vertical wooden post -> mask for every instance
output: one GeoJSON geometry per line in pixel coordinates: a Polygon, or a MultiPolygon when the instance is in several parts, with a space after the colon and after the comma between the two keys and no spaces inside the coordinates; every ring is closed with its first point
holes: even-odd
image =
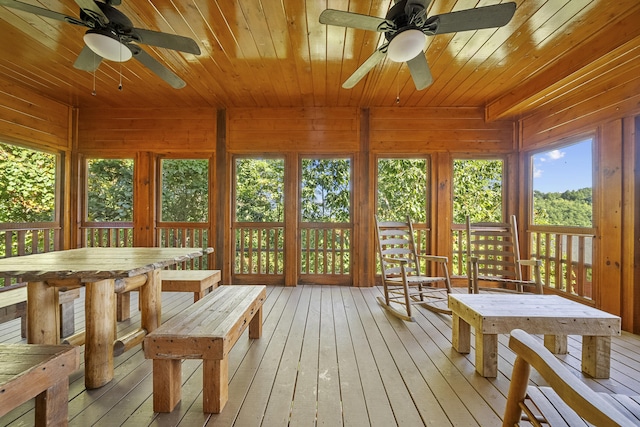
{"type": "Polygon", "coordinates": [[[31,344],[59,344],[60,338],[59,298],[58,291],[55,287],[48,286],[45,282],[28,282],[27,287],[27,297],[28,301],[27,308],[27,342],[31,344]]]}
{"type": "MultiPolygon", "coordinates": [[[[232,183],[227,178],[228,174],[228,167],[227,150],[226,146],[227,118],[226,110],[218,110],[216,118],[216,143],[215,166],[215,178],[216,186],[214,190],[214,195],[211,200],[215,207],[215,224],[217,224],[215,236],[211,236],[210,241],[213,242],[215,264],[215,268],[221,270],[222,278],[222,283],[232,284],[232,266],[234,261],[234,257],[231,251],[230,243],[233,237],[230,235],[231,229],[231,187],[232,183]]],[[[210,270],[214,266],[209,266],[210,270]]]]}
{"type": "Polygon", "coordinates": [[[141,314],[141,327],[149,333],[156,329],[161,323],[161,283],[160,270],[156,269],[146,274],[148,275],[147,282],[139,288],[139,294],[141,314]]]}
{"type": "Polygon", "coordinates": [[[114,282],[113,278],[100,281],[87,283],[86,287],[85,302],[86,324],[85,359],[85,384],[88,389],[98,388],[112,380],[114,367],[113,354],[113,346],[104,343],[114,343],[115,331],[115,303],[114,282]]]}

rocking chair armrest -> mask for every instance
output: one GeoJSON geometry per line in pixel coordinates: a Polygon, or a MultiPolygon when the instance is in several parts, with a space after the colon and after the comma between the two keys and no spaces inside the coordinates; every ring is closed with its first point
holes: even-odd
{"type": "Polygon", "coordinates": [[[386,257],[382,257],[383,261],[394,264],[400,264],[404,265],[408,263],[408,260],[400,258],[386,257]]]}
{"type": "Polygon", "coordinates": [[[520,264],[525,266],[540,267],[542,264],[541,260],[534,258],[530,259],[522,259],[518,261],[520,264]]]}
{"type": "Polygon", "coordinates": [[[426,255],[418,254],[418,257],[426,260],[429,261],[444,263],[448,263],[448,257],[444,256],[428,255],[426,255]]]}

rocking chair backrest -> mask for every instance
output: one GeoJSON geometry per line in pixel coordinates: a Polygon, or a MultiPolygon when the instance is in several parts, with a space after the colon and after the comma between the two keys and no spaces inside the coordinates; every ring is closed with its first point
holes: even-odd
{"type": "Polygon", "coordinates": [[[489,222],[471,223],[467,216],[467,234],[468,238],[467,253],[468,263],[473,256],[478,259],[478,276],[502,278],[520,281],[523,277],[519,263],[520,255],[516,219],[515,215],[511,215],[509,223],[495,223],[489,222]]]}
{"type": "Polygon", "coordinates": [[[376,215],[376,228],[378,244],[382,273],[384,278],[400,277],[402,273],[401,263],[406,262],[404,271],[411,275],[420,275],[420,266],[417,260],[416,246],[414,240],[414,230],[409,216],[406,222],[390,221],[379,221],[376,215]]]}

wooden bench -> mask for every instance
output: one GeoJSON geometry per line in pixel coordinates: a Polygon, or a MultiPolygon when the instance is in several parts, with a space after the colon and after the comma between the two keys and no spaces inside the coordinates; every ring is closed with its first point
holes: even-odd
{"type": "Polygon", "coordinates": [[[220,270],[161,270],[162,287],[162,291],[169,292],[194,292],[194,303],[200,299],[205,296],[207,291],[210,291],[217,287],[221,279],[221,274],[220,270]]]}
{"type": "Polygon", "coordinates": [[[66,426],[68,422],[69,376],[80,366],[80,348],[66,345],[10,344],[0,344],[0,358],[1,362],[0,379],[0,417],[32,398],[36,397],[35,410],[35,426],[66,426]]]}
{"type": "MultiPolygon", "coordinates": [[[[19,318],[21,319],[21,337],[26,338],[27,322],[27,290],[26,286],[20,286],[0,292],[0,323],[2,323],[19,318]]],[[[66,337],[72,335],[75,331],[75,317],[74,300],[80,296],[80,290],[77,288],[59,292],[60,316],[60,327],[61,337],[66,337]]]]}
{"type": "Polygon", "coordinates": [[[145,337],[144,342],[145,359],[153,359],[153,406],[155,412],[171,412],[181,400],[181,364],[183,359],[203,359],[203,409],[205,413],[220,413],[228,399],[228,356],[229,352],[244,330],[249,326],[249,338],[259,338],[262,334],[262,305],[266,297],[266,286],[235,286],[219,286],[211,293],[169,320],[145,337]]]}
{"type": "Polygon", "coordinates": [[[516,329],[511,332],[509,346],[517,355],[514,365],[502,427],[518,426],[522,417],[535,426],[545,425],[578,426],[594,425],[599,426],[640,426],[640,396],[629,396],[596,392],[571,372],[541,343],[521,329],[516,329]],[[550,386],[538,386],[529,385],[529,375],[532,366],[550,386]]]}
{"type": "MultiPolygon", "coordinates": [[[[221,274],[220,270],[161,270],[162,291],[171,292],[194,292],[194,302],[196,302],[204,296],[209,291],[217,287],[221,279],[221,274]]],[[[123,321],[130,318],[130,292],[117,294],[117,321],[123,321]]]]}

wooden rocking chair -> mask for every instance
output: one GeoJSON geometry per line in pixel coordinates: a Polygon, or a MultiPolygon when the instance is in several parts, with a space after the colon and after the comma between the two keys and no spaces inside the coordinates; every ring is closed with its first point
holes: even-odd
{"type": "Polygon", "coordinates": [[[522,260],[520,256],[516,219],[515,215],[511,215],[509,223],[493,223],[487,222],[471,223],[469,217],[466,218],[467,243],[467,263],[468,287],[469,293],[478,293],[480,289],[479,282],[491,282],[498,283],[498,287],[482,288],[494,291],[543,293],[540,269],[541,261],[536,259],[522,260]],[[533,269],[533,280],[523,279],[521,266],[527,266],[533,269]]]}
{"type": "Polygon", "coordinates": [[[411,304],[419,304],[432,311],[440,313],[452,314],[447,307],[448,301],[448,295],[451,291],[450,279],[447,266],[448,258],[444,256],[424,255],[419,255],[416,249],[413,226],[409,217],[403,222],[380,222],[376,216],[376,228],[382,274],[382,279],[384,298],[378,296],[378,302],[386,309],[394,315],[404,320],[414,321],[411,308],[411,304]],[[420,263],[422,259],[429,271],[440,272],[439,276],[422,275],[420,263]],[[443,283],[445,287],[437,287],[438,283],[443,283]]]}
{"type": "Polygon", "coordinates": [[[519,426],[521,420],[527,421],[522,425],[544,426],[548,427],[559,426],[640,426],[640,396],[633,396],[596,392],[571,372],[540,342],[523,330],[513,329],[508,345],[516,354],[503,422],[503,427],[519,426]],[[528,384],[531,368],[535,369],[549,386],[536,386],[528,384]]]}

